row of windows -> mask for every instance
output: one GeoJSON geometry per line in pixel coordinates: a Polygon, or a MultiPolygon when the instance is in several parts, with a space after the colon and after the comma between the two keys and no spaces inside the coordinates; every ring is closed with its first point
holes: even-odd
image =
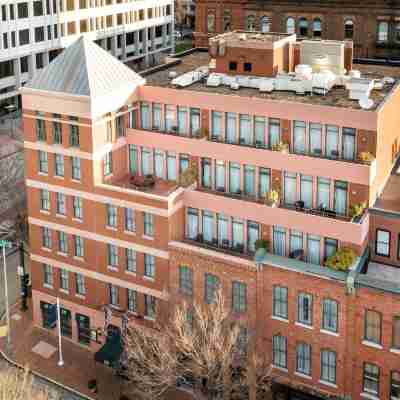
{"type": "MultiPolygon", "coordinates": [[[[81,172],[81,159],[78,157],[69,157],[70,163],[70,169],[71,179],[76,181],[80,181],[82,177],[81,172]]],[[[54,153],[54,176],[59,177],[64,177],[65,169],[65,158],[67,157],[61,154],[54,153]]],[[[46,175],[49,173],[49,166],[48,153],[44,151],[38,150],[38,173],[46,175]]]]}
{"type": "MultiPolygon", "coordinates": [[[[59,114],[53,114],[54,119],[51,124],[51,139],[53,144],[63,144],[62,130],[61,115],[59,114]]],[[[68,145],[72,147],[80,147],[80,142],[79,125],[76,124],[78,118],[70,116],[69,119],[70,122],[69,127],[69,138],[68,145]]],[[[36,137],[38,141],[42,141],[46,142],[48,137],[46,126],[46,121],[42,118],[44,113],[37,112],[36,115],[40,118],[36,118],[36,137]]]]}
{"type": "MultiPolygon", "coordinates": [[[[67,216],[67,196],[64,194],[56,192],[55,195],[56,212],[58,215],[67,216]]],[[[83,218],[83,201],[81,197],[76,196],[72,196],[72,206],[73,218],[80,220],[84,219],[83,218]]],[[[43,189],[40,192],[40,211],[50,212],[51,208],[51,196],[50,191],[43,189]]]]}

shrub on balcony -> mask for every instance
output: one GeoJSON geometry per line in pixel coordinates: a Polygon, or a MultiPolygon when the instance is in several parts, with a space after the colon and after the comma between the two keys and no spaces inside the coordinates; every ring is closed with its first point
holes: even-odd
{"type": "Polygon", "coordinates": [[[289,144],[284,142],[280,142],[276,144],[271,145],[273,146],[270,148],[274,151],[278,151],[282,153],[287,154],[289,153],[289,144]]]}
{"type": "Polygon", "coordinates": [[[374,161],[375,157],[369,152],[360,152],[358,156],[358,157],[362,162],[370,164],[374,161]]]}
{"type": "Polygon", "coordinates": [[[267,240],[263,239],[257,239],[255,243],[255,249],[256,251],[261,248],[267,250],[268,250],[269,244],[269,242],[267,240]]]}
{"type": "Polygon", "coordinates": [[[347,271],[354,262],[356,258],[356,254],[352,249],[348,248],[342,248],[337,250],[335,254],[334,254],[326,259],[325,266],[337,271],[347,271]]]}
{"type": "Polygon", "coordinates": [[[182,187],[187,187],[191,185],[197,181],[197,170],[194,166],[190,166],[179,175],[179,185],[184,186],[182,187]]]}
{"type": "Polygon", "coordinates": [[[279,192],[276,190],[270,190],[267,195],[266,198],[266,204],[271,205],[269,206],[275,207],[278,205],[279,201],[279,192]]]}
{"type": "Polygon", "coordinates": [[[356,221],[360,219],[361,215],[362,216],[367,205],[366,201],[361,203],[355,204],[351,206],[350,207],[350,216],[352,219],[352,221],[356,221]]]}

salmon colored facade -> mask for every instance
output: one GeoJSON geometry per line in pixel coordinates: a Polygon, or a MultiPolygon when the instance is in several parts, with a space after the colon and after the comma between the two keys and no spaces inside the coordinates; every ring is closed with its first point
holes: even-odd
{"type": "MultiPolygon", "coordinates": [[[[386,224],[385,209],[377,217],[377,207],[397,159],[400,117],[394,110],[400,106],[400,87],[396,82],[378,106],[368,111],[356,106],[327,105],[322,101],[286,100],[240,94],[154,84],[153,75],[147,75],[148,84],[125,84],[122,94],[116,91],[99,108],[91,97],[45,91],[29,85],[22,92],[25,145],[25,165],[30,231],[33,300],[35,324],[46,328],[46,309],[59,296],[64,310],[63,324],[65,336],[96,351],[105,338],[92,339],[108,323],[121,327],[124,314],[132,324],[161,325],[180,301],[212,301],[216,288],[221,286],[234,317],[239,321],[247,338],[254,337],[259,350],[272,365],[277,398],[303,398],[301,393],[325,398],[372,399],[397,399],[397,375],[400,371],[400,327],[396,319],[400,314],[400,293],[393,265],[399,265],[393,252],[393,263],[380,255],[386,249],[385,236],[375,239],[375,229],[399,229],[395,216],[386,224]],[[340,272],[324,267],[325,259],[341,248],[351,248],[358,257],[348,272],[340,272]],[[369,276],[368,264],[391,269],[394,279],[384,280],[369,276]],[[367,208],[359,218],[352,218],[350,207],[364,203],[367,208]],[[295,151],[299,129],[304,129],[304,152],[295,151]],[[265,201],[271,189],[278,190],[279,200],[275,206],[265,201]],[[186,170],[195,171],[196,180],[182,186],[186,170]],[[286,142],[288,151],[275,151],[274,140],[286,142]],[[373,155],[369,162],[361,162],[361,151],[373,155]],[[105,320],[105,309],[111,310],[112,320],[105,320]],[[224,132],[225,140],[214,134],[224,132]]],[[[169,65],[154,74],[167,74],[169,65]]]]}

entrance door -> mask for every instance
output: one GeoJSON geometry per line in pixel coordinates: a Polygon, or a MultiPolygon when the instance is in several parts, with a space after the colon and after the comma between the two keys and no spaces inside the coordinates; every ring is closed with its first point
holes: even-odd
{"type": "Polygon", "coordinates": [[[72,322],[71,313],[70,311],[66,309],[61,307],[60,310],[61,330],[61,334],[64,336],[71,338],[72,336],[72,322]]]}
{"type": "Polygon", "coordinates": [[[78,331],[78,339],[79,343],[86,345],[90,345],[90,318],[87,316],[80,314],[76,314],[76,318],[78,331]]]}

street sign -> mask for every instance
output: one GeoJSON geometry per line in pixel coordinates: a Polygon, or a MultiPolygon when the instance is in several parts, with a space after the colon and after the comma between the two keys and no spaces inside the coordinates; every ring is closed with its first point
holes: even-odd
{"type": "Polygon", "coordinates": [[[12,248],[12,242],[5,240],[0,240],[0,247],[11,248],[12,248]]]}
{"type": "Polygon", "coordinates": [[[23,276],[24,274],[24,268],[22,266],[18,266],[17,268],[17,272],[18,276],[23,276]]]}

